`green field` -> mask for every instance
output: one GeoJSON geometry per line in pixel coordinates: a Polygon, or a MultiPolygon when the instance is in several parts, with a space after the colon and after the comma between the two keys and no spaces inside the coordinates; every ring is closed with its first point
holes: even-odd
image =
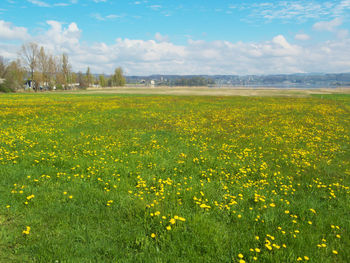
{"type": "Polygon", "coordinates": [[[350,262],[350,96],[326,95],[301,98],[271,97],[221,97],[94,94],[78,94],[22,94],[0,95],[0,262],[295,262],[299,261],[318,262],[350,262]]]}

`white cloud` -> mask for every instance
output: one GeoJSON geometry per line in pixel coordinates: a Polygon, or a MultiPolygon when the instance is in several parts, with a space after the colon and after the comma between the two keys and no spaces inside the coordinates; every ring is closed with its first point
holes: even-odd
{"type": "MultiPolygon", "coordinates": [[[[29,39],[37,42],[55,55],[67,53],[74,70],[85,72],[88,65],[96,73],[110,73],[118,66],[122,66],[128,74],[139,75],[160,74],[269,74],[307,72],[348,72],[350,67],[350,54],[348,50],[350,39],[345,31],[342,38],[327,41],[312,45],[301,42],[297,46],[282,35],[278,35],[268,41],[254,42],[244,42],[214,41],[210,42],[199,40],[189,40],[185,45],[178,45],[171,42],[165,42],[166,38],[160,34],[155,35],[154,40],[117,39],[112,45],[101,42],[89,44],[81,40],[82,32],[76,23],[66,24],[52,20],[47,22],[49,29],[39,35],[35,36],[29,39]]],[[[11,59],[15,58],[20,45],[8,44],[0,42],[0,54],[11,59]]],[[[9,23],[2,21],[0,25],[0,29],[6,28],[16,32],[27,33],[26,29],[16,27],[9,23]]],[[[7,39],[19,34],[11,33],[6,33],[7,39]]],[[[1,34],[4,35],[4,30],[0,30],[1,34]]]]}
{"type": "Polygon", "coordinates": [[[338,38],[343,39],[347,38],[349,34],[349,31],[345,29],[341,29],[337,31],[337,36],[338,38]]]}
{"type": "Polygon", "coordinates": [[[6,22],[2,20],[0,20],[0,40],[4,39],[7,40],[25,40],[29,38],[29,36],[27,32],[27,29],[23,27],[17,27],[12,25],[12,23],[6,22]]]}
{"type": "Polygon", "coordinates": [[[157,40],[159,42],[169,42],[169,36],[160,34],[158,31],[155,35],[155,40],[157,40]]]}
{"type": "Polygon", "coordinates": [[[90,16],[96,19],[101,21],[112,20],[123,17],[124,16],[113,14],[108,15],[104,16],[100,15],[102,14],[97,13],[95,14],[93,14],[90,16]]]}
{"type": "Polygon", "coordinates": [[[304,41],[306,41],[310,39],[310,36],[306,34],[296,34],[294,38],[297,40],[304,41]]]}
{"type": "Polygon", "coordinates": [[[333,31],[339,26],[343,23],[341,18],[336,18],[330,21],[321,21],[314,24],[313,27],[314,30],[323,31],[328,31],[332,32],[333,31]]]}
{"type": "Polygon", "coordinates": [[[42,7],[64,7],[72,5],[70,4],[74,4],[78,3],[78,0],[71,0],[67,3],[68,2],[61,2],[50,4],[46,2],[37,0],[27,0],[27,2],[29,2],[37,6],[42,7]]]}
{"type": "Polygon", "coordinates": [[[50,7],[50,4],[47,3],[42,1],[36,0],[26,0],[29,2],[40,7],[50,7]]]}
{"type": "Polygon", "coordinates": [[[232,9],[247,10],[250,14],[243,20],[247,21],[256,20],[256,19],[265,21],[280,20],[291,23],[300,22],[317,19],[334,18],[344,16],[350,9],[350,0],[318,1],[313,0],[309,1],[291,0],[291,1],[259,2],[236,5],[229,5],[228,8],[232,9]]]}
{"type": "Polygon", "coordinates": [[[162,8],[162,6],[160,5],[152,5],[148,7],[152,8],[151,9],[156,11],[162,8]]]}
{"type": "Polygon", "coordinates": [[[68,6],[71,4],[65,3],[57,3],[53,5],[55,6],[62,7],[68,6]]]}

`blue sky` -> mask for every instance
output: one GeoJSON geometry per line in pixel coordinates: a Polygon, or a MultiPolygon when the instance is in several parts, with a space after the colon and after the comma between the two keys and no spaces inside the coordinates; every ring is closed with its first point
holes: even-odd
{"type": "Polygon", "coordinates": [[[350,72],[349,36],[350,22],[350,0],[328,1],[257,1],[217,0],[171,1],[75,0],[2,0],[0,4],[0,55],[14,59],[21,44],[25,42],[34,41],[42,45],[55,55],[64,52],[69,55],[74,70],[84,70],[88,65],[97,73],[111,73],[116,66],[122,66],[128,74],[242,74],[259,74],[317,72],[350,72]]]}

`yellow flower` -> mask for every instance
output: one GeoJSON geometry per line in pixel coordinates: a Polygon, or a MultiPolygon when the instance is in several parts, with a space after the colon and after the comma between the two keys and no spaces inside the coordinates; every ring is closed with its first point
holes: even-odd
{"type": "Polygon", "coordinates": [[[171,230],[171,226],[170,225],[166,227],[167,230],[171,230]]]}
{"type": "Polygon", "coordinates": [[[176,222],[176,221],[173,217],[172,220],[171,218],[169,222],[172,224],[175,224],[176,222]]]}
{"type": "Polygon", "coordinates": [[[183,221],[183,222],[187,220],[186,219],[182,217],[178,217],[178,220],[183,221]]]}
{"type": "Polygon", "coordinates": [[[339,253],[335,250],[332,250],[332,253],[336,255],[339,253]]]}
{"type": "Polygon", "coordinates": [[[242,259],[241,260],[240,258],[239,263],[245,263],[246,261],[242,259]]]}
{"type": "Polygon", "coordinates": [[[255,250],[258,254],[261,250],[259,248],[255,248],[255,250]]]}
{"type": "Polygon", "coordinates": [[[316,214],[316,211],[315,210],[311,208],[312,209],[308,209],[313,213],[316,214]]]}
{"type": "Polygon", "coordinates": [[[23,229],[22,234],[29,235],[31,229],[30,226],[26,226],[26,230],[24,230],[23,229]]]}
{"type": "Polygon", "coordinates": [[[309,257],[308,256],[304,256],[304,258],[307,262],[309,259],[309,257]]]}
{"type": "Polygon", "coordinates": [[[151,235],[152,238],[155,238],[156,236],[155,232],[154,234],[153,232],[151,235]]]}
{"type": "Polygon", "coordinates": [[[33,195],[27,196],[27,200],[29,200],[35,197],[35,195],[31,194],[33,195]]]}
{"type": "Polygon", "coordinates": [[[242,259],[244,257],[243,254],[239,253],[241,254],[238,254],[238,257],[242,259]]]}
{"type": "Polygon", "coordinates": [[[74,197],[71,195],[70,194],[69,199],[72,199],[74,197]]]}

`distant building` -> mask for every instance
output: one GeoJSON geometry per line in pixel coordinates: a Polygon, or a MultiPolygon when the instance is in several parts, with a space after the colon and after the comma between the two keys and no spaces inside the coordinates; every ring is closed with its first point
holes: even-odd
{"type": "Polygon", "coordinates": [[[1,78],[0,79],[0,84],[4,83],[5,81],[5,79],[1,78]]]}

